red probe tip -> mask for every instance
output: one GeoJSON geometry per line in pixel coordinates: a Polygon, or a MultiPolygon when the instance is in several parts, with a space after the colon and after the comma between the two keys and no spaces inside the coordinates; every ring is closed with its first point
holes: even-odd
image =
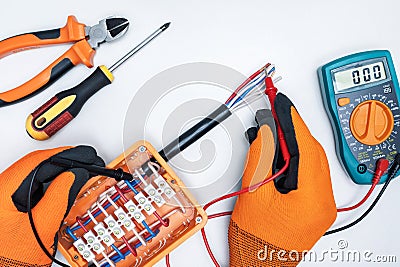
{"type": "Polygon", "coordinates": [[[388,168],[389,166],[389,161],[386,159],[382,158],[378,160],[376,164],[376,168],[373,180],[372,179],[373,184],[378,184],[381,178],[384,174],[388,168]]]}
{"type": "Polygon", "coordinates": [[[386,171],[388,169],[389,165],[389,161],[386,159],[383,158],[378,160],[376,169],[379,170],[386,171]]]}
{"type": "Polygon", "coordinates": [[[266,86],[266,90],[268,90],[270,88],[275,88],[273,81],[271,77],[266,77],[265,82],[266,86]]]}
{"type": "Polygon", "coordinates": [[[376,167],[374,177],[372,180],[372,184],[378,184],[382,177],[385,173],[386,171],[389,167],[389,161],[386,159],[379,159],[376,163],[376,167]]]}

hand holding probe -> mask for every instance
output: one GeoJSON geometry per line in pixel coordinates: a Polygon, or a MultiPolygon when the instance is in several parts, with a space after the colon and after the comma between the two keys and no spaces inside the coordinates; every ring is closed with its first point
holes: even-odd
{"type": "Polygon", "coordinates": [[[166,23],[149,36],[109,68],[109,69],[105,66],[99,66],[91,75],[78,85],[68,90],[60,92],[30,115],[27,119],[26,124],[27,133],[33,138],[37,140],[46,140],[52,136],[65,126],[78,115],[86,101],[104,87],[112,83],[114,79],[112,72],[115,70],[127,60],[139,51],[158,36],[169,27],[170,23],[166,23]]]}

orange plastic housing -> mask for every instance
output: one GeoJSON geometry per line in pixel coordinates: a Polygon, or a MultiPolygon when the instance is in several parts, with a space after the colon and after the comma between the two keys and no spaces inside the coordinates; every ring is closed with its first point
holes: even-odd
{"type": "Polygon", "coordinates": [[[157,213],[169,226],[164,226],[155,214],[147,214],[145,210],[141,211],[147,224],[154,233],[159,232],[152,238],[145,242],[146,246],[139,239],[137,233],[143,239],[150,236],[144,225],[135,220],[132,214],[124,203],[127,199],[133,201],[138,209],[142,209],[136,195],[126,185],[124,181],[120,182],[106,177],[95,177],[82,190],[59,232],[58,248],[73,267],[96,266],[112,266],[105,256],[115,259],[117,254],[111,246],[107,246],[94,227],[98,224],[103,223],[109,234],[116,241],[112,244],[125,254],[130,251],[123,239],[128,242],[135,251],[137,256],[131,253],[114,265],[119,267],[144,266],[152,266],[191,236],[205,226],[207,219],[206,214],[173,171],[150,144],[144,141],[139,141],[107,166],[111,168],[122,168],[126,171],[130,171],[140,183],[136,186],[136,190],[143,193],[157,213]],[[92,221],[86,224],[86,231],[91,231],[96,237],[96,242],[104,247],[104,251],[97,254],[93,247],[88,247],[88,241],[84,236],[85,232],[77,223],[77,218],[81,218],[82,222],[87,222],[89,217],[88,210],[95,211],[100,214],[95,218],[97,224],[92,221]],[[76,243],[67,231],[67,227],[78,229],[73,232],[75,238],[86,244],[85,251],[90,250],[94,257],[94,261],[89,262],[83,257],[84,250],[78,251],[76,243]],[[105,192],[111,197],[116,194],[115,186],[121,188],[126,200],[121,197],[103,212],[98,211],[98,202],[110,203],[105,192]],[[118,225],[124,231],[124,237],[117,238],[110,226],[102,221],[108,216],[120,221],[118,225]],[[116,208],[123,207],[125,214],[129,214],[129,219],[125,218],[123,222],[130,221],[135,225],[135,233],[126,229],[116,208]],[[154,202],[149,194],[149,184],[153,186],[166,203],[160,207],[154,202]],[[143,164],[152,164],[153,174],[149,176],[144,175],[142,168],[143,164]],[[175,193],[173,197],[167,195],[165,188],[170,188],[175,193]],[[160,177],[166,184],[160,183],[160,177]],[[149,163],[151,158],[155,163],[149,163]],[[160,175],[154,174],[154,171],[160,175]]]}

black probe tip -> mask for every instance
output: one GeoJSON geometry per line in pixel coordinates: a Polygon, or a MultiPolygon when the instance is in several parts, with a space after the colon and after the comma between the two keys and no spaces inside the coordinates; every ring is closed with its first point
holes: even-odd
{"type": "Polygon", "coordinates": [[[159,28],[163,31],[164,31],[170,26],[171,22],[167,22],[169,23],[166,23],[159,28]]]}

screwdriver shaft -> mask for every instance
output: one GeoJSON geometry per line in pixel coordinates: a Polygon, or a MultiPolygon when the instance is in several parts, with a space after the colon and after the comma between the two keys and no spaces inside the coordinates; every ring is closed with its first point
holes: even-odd
{"type": "Polygon", "coordinates": [[[109,68],[109,71],[112,72],[116,69],[131,57],[139,51],[153,40],[158,36],[165,30],[169,27],[170,23],[166,23],[149,36],[119,60],[115,63],[109,68]]]}

